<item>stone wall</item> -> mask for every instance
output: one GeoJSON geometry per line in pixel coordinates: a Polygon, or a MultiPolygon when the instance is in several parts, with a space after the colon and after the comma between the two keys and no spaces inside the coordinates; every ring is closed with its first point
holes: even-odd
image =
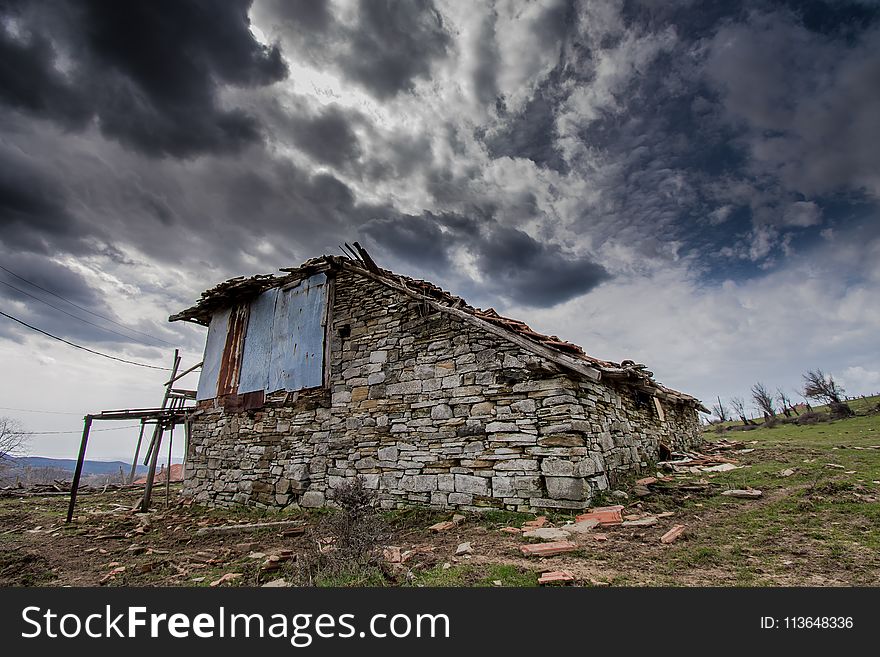
{"type": "Polygon", "coordinates": [[[672,447],[685,447],[700,440],[697,412],[692,406],[663,404],[667,421],[660,422],[650,397],[639,399],[632,388],[605,381],[585,381],[499,337],[425,305],[368,278],[344,270],[337,275],[330,329],[330,388],[270,395],[261,409],[228,414],[214,399],[203,403],[194,421],[185,473],[185,493],[200,503],[219,505],[244,504],[266,507],[294,504],[310,507],[323,505],[343,480],[361,474],[369,487],[377,489],[383,507],[413,504],[470,509],[494,507],[523,510],[538,508],[585,508],[594,492],[608,488],[620,474],[636,472],[656,458],[660,440],[672,447]]]}

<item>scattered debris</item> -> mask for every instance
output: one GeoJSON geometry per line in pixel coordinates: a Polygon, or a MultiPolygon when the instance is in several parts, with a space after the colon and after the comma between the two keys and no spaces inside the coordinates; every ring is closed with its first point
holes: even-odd
{"type": "Polygon", "coordinates": [[[827,462],[826,467],[843,470],[847,469],[846,468],[846,467],[842,465],[834,463],[828,463],[827,462]]]}
{"type": "Polygon", "coordinates": [[[524,556],[548,557],[575,551],[579,548],[575,543],[568,541],[559,541],[555,542],[540,543],[521,546],[520,550],[524,556]]]}
{"type": "Polygon", "coordinates": [[[293,585],[289,583],[283,578],[279,578],[266,583],[262,585],[263,588],[286,587],[290,587],[293,585]]]}
{"type": "Polygon", "coordinates": [[[738,466],[731,463],[723,463],[718,465],[710,466],[706,466],[699,468],[703,472],[724,472],[734,470],[740,468],[744,466],[738,466]]]}
{"type": "Polygon", "coordinates": [[[734,489],[730,490],[722,491],[721,495],[738,498],[749,499],[754,499],[762,497],[763,494],[761,490],[755,489],[734,489]]]}
{"type": "Polygon", "coordinates": [[[210,587],[215,587],[227,582],[231,582],[241,577],[241,573],[226,573],[218,579],[210,583],[210,587]]]}
{"type": "Polygon", "coordinates": [[[591,533],[594,528],[599,525],[599,521],[595,519],[585,519],[566,526],[565,525],[564,530],[569,533],[580,534],[586,534],[591,533]]]}
{"type": "Polygon", "coordinates": [[[682,534],[686,527],[687,526],[679,524],[675,525],[660,538],[661,543],[666,544],[670,544],[677,540],[681,534],[682,534]]]}
{"type": "Polygon", "coordinates": [[[429,527],[428,529],[436,532],[447,531],[464,522],[466,516],[459,514],[454,514],[451,520],[439,522],[429,527]]]}
{"type": "Polygon", "coordinates": [[[778,473],[779,476],[783,477],[787,477],[791,476],[796,473],[795,469],[790,468],[786,468],[778,473]]]}
{"type": "Polygon", "coordinates": [[[621,526],[624,527],[646,527],[655,525],[659,522],[657,516],[647,516],[638,519],[632,520],[624,521],[621,526]]]}
{"type": "Polygon", "coordinates": [[[616,505],[612,506],[592,508],[589,512],[576,516],[576,521],[595,520],[601,525],[608,525],[619,524],[623,522],[622,515],[623,505],[616,505]]]}
{"type": "Polygon", "coordinates": [[[650,476],[640,479],[636,480],[636,485],[646,486],[650,486],[658,481],[657,477],[650,476]]]}
{"type": "Polygon", "coordinates": [[[530,521],[523,522],[523,528],[540,528],[545,526],[548,522],[546,516],[540,516],[535,519],[530,521]]]}
{"type": "Polygon", "coordinates": [[[523,530],[519,528],[513,527],[504,527],[499,530],[500,531],[506,533],[520,535],[523,531],[523,530]]]}
{"type": "Polygon", "coordinates": [[[570,538],[570,532],[564,529],[548,527],[543,527],[526,531],[521,535],[525,538],[534,538],[546,541],[564,540],[570,538]]]}
{"type": "Polygon", "coordinates": [[[594,540],[601,542],[606,541],[608,540],[608,536],[606,534],[598,533],[593,535],[594,540]]]}
{"type": "Polygon", "coordinates": [[[553,571],[542,573],[537,582],[541,585],[571,582],[576,580],[574,574],[567,570],[561,570],[559,571],[553,571]]]}
{"type": "Polygon", "coordinates": [[[401,548],[396,546],[389,546],[383,549],[383,557],[387,562],[392,563],[401,563],[403,559],[402,558],[401,548]]]}
{"type": "Polygon", "coordinates": [[[299,519],[294,521],[278,521],[262,523],[255,523],[211,526],[201,528],[196,531],[196,535],[201,535],[217,533],[232,533],[244,531],[254,531],[263,529],[278,528],[286,528],[302,526],[305,522],[299,519]]]}
{"type": "Polygon", "coordinates": [[[629,498],[629,496],[625,491],[619,490],[613,490],[610,494],[612,497],[625,500],[629,498]]]}
{"type": "Polygon", "coordinates": [[[458,545],[455,552],[455,556],[469,555],[473,553],[473,549],[470,542],[465,542],[458,545]]]}

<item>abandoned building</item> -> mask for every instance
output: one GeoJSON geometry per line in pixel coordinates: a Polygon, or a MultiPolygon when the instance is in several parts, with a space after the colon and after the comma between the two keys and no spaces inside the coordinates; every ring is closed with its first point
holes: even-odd
{"type": "Polygon", "coordinates": [[[639,472],[656,460],[661,449],[684,449],[700,440],[698,411],[706,411],[697,399],[661,386],[643,366],[630,361],[614,363],[592,358],[576,345],[533,331],[525,324],[473,306],[429,283],[381,270],[361,247],[349,257],[323,256],[277,274],[232,279],[204,293],[196,305],[171,317],[209,327],[186,460],[184,494],[198,503],[223,506],[242,504],[260,507],[321,506],[331,500],[335,486],[360,475],[386,508],[415,504],[476,510],[491,507],[517,510],[586,508],[597,491],[608,489],[620,476],[639,472]]]}

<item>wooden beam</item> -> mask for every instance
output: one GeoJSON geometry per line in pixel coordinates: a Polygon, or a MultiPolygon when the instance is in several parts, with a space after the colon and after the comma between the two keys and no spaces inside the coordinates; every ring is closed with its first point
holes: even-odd
{"type": "Polygon", "coordinates": [[[79,484],[84,462],[88,439],[92,422],[92,418],[89,414],[84,417],[84,424],[78,458],[71,487],[70,495],[70,499],[66,521],[68,524],[72,520],[77,494],[79,484]]]}

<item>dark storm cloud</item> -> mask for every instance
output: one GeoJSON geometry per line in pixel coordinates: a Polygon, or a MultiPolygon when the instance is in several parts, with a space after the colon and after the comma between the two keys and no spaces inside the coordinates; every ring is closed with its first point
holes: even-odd
{"type": "Polygon", "coordinates": [[[256,7],[261,16],[265,12],[267,23],[276,25],[288,38],[290,47],[302,56],[318,64],[329,64],[337,68],[346,78],[359,84],[380,99],[388,99],[413,88],[415,80],[429,77],[433,62],[445,56],[451,41],[439,13],[431,0],[416,0],[408,2],[395,2],[391,0],[361,0],[357,2],[354,23],[345,23],[341,16],[334,15],[326,2],[305,2],[287,3],[280,0],[265,0],[256,7]]]}
{"type": "Polygon", "coordinates": [[[484,140],[491,156],[496,158],[504,156],[529,159],[539,166],[551,168],[562,173],[568,172],[568,166],[557,149],[555,127],[556,113],[564,97],[557,91],[562,75],[558,69],[538,88],[533,96],[518,113],[504,116],[504,120],[498,130],[484,140]]]}
{"type": "Polygon", "coordinates": [[[340,168],[355,162],[361,157],[362,151],[358,137],[353,128],[354,123],[362,123],[363,119],[360,115],[335,105],[331,105],[314,114],[303,108],[290,112],[282,110],[277,112],[278,128],[287,133],[284,137],[290,137],[296,147],[303,151],[316,161],[340,168]]]}
{"type": "Polygon", "coordinates": [[[122,3],[100,0],[87,0],[72,6],[48,3],[15,7],[0,15],[3,24],[0,51],[8,57],[0,68],[4,88],[0,99],[11,107],[72,126],[81,125],[93,116],[104,134],[149,155],[193,156],[201,153],[235,151],[260,139],[260,127],[254,118],[238,108],[222,108],[218,99],[220,85],[251,87],[271,84],[287,75],[279,48],[260,45],[249,31],[248,0],[234,0],[218,4],[199,0],[122,3]]]}
{"type": "Polygon", "coordinates": [[[447,276],[462,276],[448,271],[455,267],[451,252],[459,248],[469,252],[485,283],[461,282],[465,286],[475,290],[483,298],[493,295],[524,305],[541,308],[548,308],[586,293],[611,277],[604,267],[589,258],[567,253],[557,244],[550,242],[539,242],[523,231],[501,225],[489,216],[479,220],[452,213],[438,214],[427,213],[421,216],[400,216],[372,221],[362,227],[362,231],[387,254],[426,271],[445,272],[447,276]]]}
{"type": "Polygon", "coordinates": [[[83,226],[82,222],[68,210],[66,193],[59,183],[41,169],[39,164],[23,154],[0,143],[0,244],[20,250],[47,253],[60,247],[80,252],[83,226]]]}

